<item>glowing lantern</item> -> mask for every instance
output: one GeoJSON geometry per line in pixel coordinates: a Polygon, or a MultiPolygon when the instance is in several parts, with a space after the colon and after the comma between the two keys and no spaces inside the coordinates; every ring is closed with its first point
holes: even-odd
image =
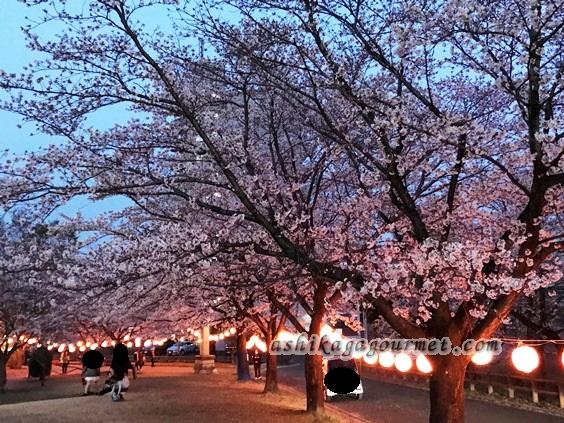
{"type": "Polygon", "coordinates": [[[35,338],[31,338],[26,342],[30,345],[34,345],[33,344],[37,343],[37,339],[35,338]]]}
{"type": "Polygon", "coordinates": [[[378,354],[375,352],[372,353],[374,354],[365,354],[363,358],[366,364],[371,365],[375,365],[378,361],[378,354]]]}
{"type": "Polygon", "coordinates": [[[403,352],[402,352],[397,355],[396,356],[394,362],[396,369],[404,373],[404,372],[408,372],[412,367],[412,361],[411,357],[407,354],[403,352]]]}
{"type": "Polygon", "coordinates": [[[286,342],[296,340],[297,336],[298,335],[289,332],[285,330],[281,330],[279,333],[278,332],[277,339],[283,342],[286,342]]]}
{"type": "Polygon", "coordinates": [[[227,330],[223,332],[224,337],[226,337],[230,336],[230,332],[231,331],[227,330]]]}
{"type": "Polygon", "coordinates": [[[384,351],[379,354],[379,362],[382,367],[386,368],[390,368],[394,366],[394,362],[395,358],[393,353],[389,351],[384,351]]]}
{"type": "Polygon", "coordinates": [[[98,348],[98,344],[96,343],[94,343],[90,345],[90,349],[92,350],[96,350],[98,348]]]}
{"type": "Polygon", "coordinates": [[[418,370],[422,373],[423,373],[427,374],[432,372],[432,365],[430,361],[424,355],[420,354],[419,354],[416,359],[416,366],[418,370]]]}
{"type": "Polygon", "coordinates": [[[246,349],[248,350],[252,349],[255,345],[255,343],[256,335],[254,335],[247,341],[246,345],[246,349]]]}
{"type": "Polygon", "coordinates": [[[114,340],[112,340],[111,343],[112,346],[114,346],[118,343],[114,340]]]}
{"type": "Polygon", "coordinates": [[[58,343],[54,343],[53,345],[56,349],[59,345],[58,343]]]}
{"type": "Polygon", "coordinates": [[[68,345],[68,350],[70,353],[74,353],[76,350],[76,349],[75,345],[71,344],[68,345]]]}
{"type": "Polygon", "coordinates": [[[53,345],[50,345],[46,348],[50,351],[53,349],[53,345]]]}
{"type": "Polygon", "coordinates": [[[8,338],[7,343],[8,341],[8,345],[10,345],[14,343],[14,341],[15,343],[14,338],[8,338]]]}
{"type": "Polygon", "coordinates": [[[492,360],[493,358],[493,354],[489,351],[485,350],[482,350],[477,352],[472,356],[471,361],[475,364],[480,366],[489,364],[492,360]]]}
{"type": "Polygon", "coordinates": [[[148,348],[152,346],[152,344],[153,344],[151,340],[146,340],[144,343],[144,347],[148,348]]]}
{"type": "Polygon", "coordinates": [[[84,345],[84,342],[82,341],[78,341],[76,344],[77,347],[80,347],[84,345]]]}
{"type": "Polygon", "coordinates": [[[131,342],[127,342],[126,346],[128,347],[126,348],[131,348],[133,347],[133,343],[130,341],[131,342]]]}
{"type": "Polygon", "coordinates": [[[79,347],[79,351],[82,352],[86,351],[86,347],[83,345],[79,347]]]}
{"type": "Polygon", "coordinates": [[[538,367],[540,363],[540,359],[538,354],[536,350],[529,346],[519,346],[512,351],[511,358],[512,362],[516,369],[524,373],[529,373],[533,371],[538,367]]]}
{"type": "Polygon", "coordinates": [[[321,337],[326,336],[331,336],[332,332],[333,334],[333,329],[328,325],[324,324],[326,325],[323,325],[320,331],[320,335],[321,337]]]}
{"type": "Polygon", "coordinates": [[[107,348],[109,344],[110,343],[106,340],[102,342],[101,347],[103,348],[107,348]]]}
{"type": "Polygon", "coordinates": [[[265,342],[259,339],[256,344],[257,347],[260,351],[265,352],[267,351],[267,347],[265,342]]]}
{"type": "Polygon", "coordinates": [[[194,336],[199,338],[200,336],[201,338],[201,332],[198,330],[197,329],[194,333],[194,336]]]}
{"type": "Polygon", "coordinates": [[[85,346],[86,348],[90,348],[92,344],[91,342],[86,342],[85,346]]]}
{"type": "Polygon", "coordinates": [[[130,335],[125,335],[123,339],[125,342],[126,340],[126,342],[130,340],[130,335]]]}
{"type": "Polygon", "coordinates": [[[260,339],[257,335],[253,335],[249,340],[246,345],[247,349],[252,349],[256,347],[258,349],[264,353],[267,349],[265,342],[260,339]]]}
{"type": "Polygon", "coordinates": [[[357,350],[355,347],[355,351],[353,351],[352,355],[353,359],[361,359],[365,356],[366,352],[366,349],[364,348],[361,350],[357,350]]]}
{"type": "Polygon", "coordinates": [[[140,347],[141,347],[142,342],[141,337],[140,339],[139,337],[135,339],[135,347],[139,348],[140,347]]]}
{"type": "Polygon", "coordinates": [[[219,339],[222,340],[224,339],[224,334],[222,333],[218,335],[219,339]]]}
{"type": "Polygon", "coordinates": [[[236,328],[232,327],[229,330],[229,331],[231,335],[235,335],[237,331],[236,332],[236,328]]]}
{"type": "Polygon", "coordinates": [[[61,343],[59,347],[58,348],[58,352],[61,353],[65,350],[65,346],[66,347],[64,343],[62,345],[61,343]]]}

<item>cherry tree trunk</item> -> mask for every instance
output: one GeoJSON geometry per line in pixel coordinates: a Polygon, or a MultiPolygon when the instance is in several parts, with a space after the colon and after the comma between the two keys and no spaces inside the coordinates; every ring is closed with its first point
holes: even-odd
{"type": "Polygon", "coordinates": [[[237,350],[236,354],[237,364],[237,381],[246,381],[251,380],[251,375],[250,377],[248,358],[246,346],[247,341],[245,332],[237,332],[237,350]]]}
{"type": "Polygon", "coordinates": [[[278,381],[277,360],[277,356],[273,354],[267,352],[266,357],[266,378],[264,390],[265,394],[267,392],[273,393],[278,392],[278,381]]]}
{"type": "MultiPolygon", "coordinates": [[[[305,355],[306,402],[307,400],[307,412],[314,414],[324,414],[324,390],[323,357],[319,354],[305,355]]],[[[321,327],[325,317],[325,298],[327,291],[327,285],[323,282],[318,284],[314,292],[313,305],[313,313],[308,333],[311,338],[314,335],[319,336],[321,332],[321,327]]]]}
{"type": "Polygon", "coordinates": [[[306,382],[307,412],[315,414],[322,413],[324,412],[324,381],[322,356],[317,354],[305,356],[305,374],[306,382]]]}
{"type": "Polygon", "coordinates": [[[8,359],[4,354],[0,354],[0,393],[4,393],[6,388],[7,380],[7,363],[8,359]]]}
{"type": "Polygon", "coordinates": [[[435,369],[430,379],[430,423],[464,423],[464,384],[466,369],[468,362],[465,356],[456,357],[458,356],[446,355],[448,356],[437,357],[434,361],[434,365],[435,369]]]}

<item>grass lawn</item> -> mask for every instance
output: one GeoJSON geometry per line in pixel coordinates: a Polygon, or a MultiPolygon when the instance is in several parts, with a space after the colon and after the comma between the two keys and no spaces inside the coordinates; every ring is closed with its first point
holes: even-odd
{"type": "MultiPolygon", "coordinates": [[[[38,381],[25,379],[25,371],[9,371],[9,391],[0,397],[0,421],[19,422],[103,422],[107,421],[140,422],[197,422],[201,423],[216,422],[286,422],[299,423],[314,422],[313,418],[304,413],[305,401],[303,397],[288,393],[265,395],[261,393],[263,383],[256,382],[236,383],[233,366],[220,365],[218,375],[194,375],[191,366],[163,366],[145,367],[142,375],[132,382],[124,402],[112,403],[110,396],[82,396],[82,387],[77,369],[66,376],[55,375],[48,379],[45,387],[41,387],[38,381]]],[[[339,422],[337,418],[324,419],[324,421],[339,422]]],[[[55,374],[60,370],[54,367],[55,374]]]]}

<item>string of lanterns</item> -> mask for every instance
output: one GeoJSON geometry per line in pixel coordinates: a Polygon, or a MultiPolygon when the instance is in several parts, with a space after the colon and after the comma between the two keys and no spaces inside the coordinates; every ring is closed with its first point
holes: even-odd
{"type": "MultiPolygon", "coordinates": [[[[432,373],[433,369],[431,361],[422,353],[409,354],[405,352],[400,352],[395,354],[391,351],[371,352],[367,355],[365,351],[353,351],[352,358],[362,360],[368,365],[378,365],[389,369],[394,368],[403,373],[409,372],[414,366],[420,373],[427,374],[432,373]]],[[[540,364],[540,355],[534,347],[547,344],[564,345],[564,341],[558,340],[533,340],[531,344],[527,339],[526,344],[522,340],[505,338],[499,340],[506,344],[518,344],[511,353],[510,359],[514,367],[520,372],[528,374],[536,370],[540,364]]],[[[490,364],[493,360],[494,356],[492,352],[487,350],[482,350],[473,354],[471,360],[474,365],[483,366],[490,364]]],[[[324,325],[320,332],[321,336],[328,336],[330,341],[345,340],[339,331],[333,329],[328,325],[324,325]]],[[[247,349],[257,348],[262,351],[267,351],[266,343],[254,334],[247,343],[247,349]]],[[[297,335],[286,331],[281,331],[276,339],[282,341],[296,340],[297,335]]],[[[564,367],[564,348],[560,352],[560,360],[564,367]]]]}
{"type": "MultiPolygon", "coordinates": [[[[432,364],[426,356],[420,353],[413,355],[403,352],[395,354],[391,351],[373,352],[367,354],[363,351],[356,351],[351,355],[355,359],[362,360],[368,365],[379,365],[384,368],[394,368],[403,373],[409,372],[414,367],[423,374],[430,374],[433,370],[432,364]]],[[[539,367],[541,359],[536,347],[548,344],[564,345],[564,340],[526,340],[526,345],[523,340],[508,338],[499,340],[507,344],[518,344],[511,353],[510,359],[514,367],[519,371],[526,374],[531,373],[539,367]]],[[[87,341],[78,341],[74,343],[59,343],[48,340],[45,345],[49,351],[55,349],[60,353],[66,350],[70,353],[78,351],[82,352],[115,346],[117,342],[113,340],[105,340],[100,343],[87,341]]],[[[144,340],[139,337],[132,340],[128,334],[123,339],[123,343],[129,348],[149,348],[155,346],[162,346],[169,338],[144,340]]],[[[492,352],[487,350],[481,350],[472,355],[471,362],[477,366],[484,366],[490,364],[493,360],[494,356],[492,352]]],[[[42,346],[37,337],[11,336],[3,341],[12,346],[17,340],[28,345],[42,346]]],[[[267,351],[267,345],[259,336],[253,335],[247,342],[246,346],[248,350],[256,348],[263,352],[267,351]]],[[[324,325],[321,330],[321,336],[328,336],[331,342],[345,339],[338,330],[334,330],[328,325],[324,325]]],[[[219,341],[236,334],[237,330],[233,327],[218,334],[209,335],[209,341],[219,341]]],[[[295,339],[297,335],[284,330],[276,338],[281,341],[286,341],[295,339]]],[[[196,337],[196,342],[201,343],[201,331],[189,329],[186,331],[196,337]]],[[[560,360],[564,367],[564,347],[560,353],[560,360]]],[[[177,335],[171,335],[175,339],[177,335]]],[[[184,337],[180,338],[182,342],[184,337]]]]}
{"type": "MultiPolygon", "coordinates": [[[[362,357],[364,362],[369,365],[374,365],[378,364],[384,368],[390,368],[394,367],[399,371],[403,373],[409,372],[413,366],[413,360],[411,355],[404,352],[395,354],[390,351],[383,351],[379,353],[375,352],[362,357]]],[[[527,345],[518,345],[511,353],[511,361],[514,367],[519,371],[526,374],[531,373],[539,367],[540,363],[540,355],[536,349],[527,345]]],[[[471,359],[472,363],[478,366],[484,366],[490,364],[494,358],[493,354],[489,351],[483,350],[474,354],[471,359]]],[[[432,364],[426,356],[422,354],[416,354],[415,359],[415,366],[419,372],[426,374],[433,372],[432,364]]],[[[564,351],[562,351],[560,357],[561,363],[564,367],[564,351]]]]}
{"type": "MultiPolygon", "coordinates": [[[[45,345],[49,351],[55,350],[60,353],[66,350],[70,353],[80,352],[84,352],[88,350],[95,350],[101,348],[106,348],[116,346],[117,340],[105,340],[100,343],[80,340],[75,342],[55,342],[48,340],[45,345]]],[[[169,338],[155,339],[148,339],[144,340],[140,337],[132,339],[130,335],[125,335],[121,341],[129,348],[142,348],[140,347],[150,348],[154,346],[162,346],[168,339],[177,339],[177,335],[173,334],[169,338]]],[[[14,335],[5,339],[5,341],[0,342],[0,346],[5,342],[9,345],[13,345],[18,340],[23,344],[39,347],[43,346],[40,342],[38,338],[27,335],[21,335],[18,337],[14,335]]],[[[220,333],[208,336],[209,341],[215,341],[222,340],[237,333],[236,329],[232,327],[220,333]]],[[[193,330],[189,328],[185,331],[196,339],[196,342],[201,342],[201,332],[198,330],[193,330]]],[[[178,341],[185,341],[186,337],[179,337],[178,341]]]]}
{"type": "Polygon", "coordinates": [[[223,340],[228,337],[236,334],[236,329],[233,327],[221,333],[210,335],[208,339],[211,341],[216,342],[220,340],[223,340]]]}
{"type": "MultiPolygon", "coordinates": [[[[31,346],[41,347],[44,346],[50,351],[55,350],[60,353],[66,350],[70,353],[73,353],[77,351],[84,352],[88,350],[95,350],[101,348],[106,348],[115,346],[118,341],[112,340],[105,340],[100,343],[80,340],[75,343],[58,342],[46,341],[45,345],[42,345],[38,339],[34,337],[27,338],[24,334],[18,337],[14,336],[5,339],[8,345],[13,345],[18,340],[22,343],[31,346]]],[[[162,346],[167,340],[167,338],[156,340],[148,339],[144,341],[139,336],[133,340],[127,334],[123,339],[123,343],[129,348],[140,348],[142,345],[147,348],[154,346],[162,346]]]]}

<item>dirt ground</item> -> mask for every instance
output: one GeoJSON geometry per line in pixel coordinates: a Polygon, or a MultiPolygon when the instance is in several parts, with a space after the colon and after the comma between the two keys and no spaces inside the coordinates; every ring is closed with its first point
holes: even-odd
{"type": "MultiPolygon", "coordinates": [[[[54,423],[119,421],[126,422],[264,422],[269,420],[275,422],[309,423],[316,420],[304,413],[305,401],[304,397],[288,393],[265,395],[261,393],[263,383],[257,382],[236,383],[233,366],[220,365],[218,375],[195,375],[190,367],[169,366],[147,367],[137,380],[133,380],[124,402],[113,403],[108,395],[102,397],[94,395],[83,397],[78,368],[66,376],[54,375],[48,379],[45,387],[41,387],[38,381],[26,379],[23,371],[9,371],[9,391],[0,397],[0,421],[19,422],[43,422],[54,423]]],[[[323,421],[340,422],[336,417],[322,419],[323,421]]],[[[55,366],[55,374],[60,369],[55,366]]]]}

